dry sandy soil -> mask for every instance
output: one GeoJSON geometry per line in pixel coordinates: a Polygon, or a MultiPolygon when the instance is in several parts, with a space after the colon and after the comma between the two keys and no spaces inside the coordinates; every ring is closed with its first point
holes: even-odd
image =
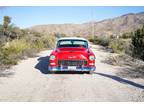
{"type": "Polygon", "coordinates": [[[85,74],[70,72],[54,74],[47,72],[48,58],[49,55],[51,51],[47,50],[40,53],[39,53],[37,57],[33,58],[29,58],[25,60],[21,60],[19,64],[4,72],[1,72],[0,83],[0,101],[144,101],[144,79],[139,78],[135,79],[127,78],[123,78],[116,75],[117,72],[121,72],[123,67],[110,65],[104,62],[105,59],[111,55],[111,54],[104,50],[99,46],[93,46],[93,51],[95,52],[96,58],[96,62],[97,70],[92,74],[85,74]]]}

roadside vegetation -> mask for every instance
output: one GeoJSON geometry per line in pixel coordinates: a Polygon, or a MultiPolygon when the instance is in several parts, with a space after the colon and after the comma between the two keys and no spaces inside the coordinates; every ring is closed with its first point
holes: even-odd
{"type": "Polygon", "coordinates": [[[27,57],[31,57],[35,55],[38,52],[44,49],[49,49],[53,48],[55,44],[55,40],[56,38],[55,34],[44,33],[40,33],[36,32],[26,29],[20,29],[20,28],[15,26],[15,25],[11,23],[11,18],[8,16],[4,16],[3,20],[3,24],[0,25],[0,68],[2,69],[4,67],[9,67],[9,66],[17,64],[19,60],[24,58],[27,57]]]}
{"type": "Polygon", "coordinates": [[[101,36],[103,37],[98,36],[90,37],[92,36],[88,37],[88,39],[89,41],[94,43],[95,44],[101,45],[112,49],[112,53],[113,52],[121,54],[127,54],[135,58],[139,59],[144,60],[144,25],[142,28],[137,30],[133,32],[127,33],[125,33],[119,36],[114,36],[112,35],[108,37],[107,35],[107,37],[101,36]]]}
{"type": "Polygon", "coordinates": [[[128,52],[127,50],[129,49],[127,49],[129,46],[129,44],[131,40],[130,38],[125,38],[119,37],[119,38],[112,36],[107,37],[109,36],[101,36],[103,37],[98,36],[100,37],[96,36],[94,37],[89,37],[88,40],[93,43],[96,44],[101,45],[107,48],[111,49],[111,52],[119,53],[123,53],[128,52]]]}
{"type": "Polygon", "coordinates": [[[144,25],[141,29],[137,29],[136,31],[128,33],[125,33],[120,36],[113,36],[113,35],[109,37],[96,37],[98,36],[92,37],[90,37],[87,39],[95,44],[101,45],[105,47],[106,48],[111,49],[111,52],[117,53],[116,55],[112,55],[111,57],[106,59],[105,62],[112,65],[127,66],[127,70],[123,72],[118,73],[119,76],[126,77],[142,77],[144,74],[144,25]]]}

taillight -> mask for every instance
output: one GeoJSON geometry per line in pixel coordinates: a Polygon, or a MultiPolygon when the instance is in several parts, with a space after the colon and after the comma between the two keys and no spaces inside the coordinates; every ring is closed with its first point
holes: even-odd
{"type": "Polygon", "coordinates": [[[51,55],[50,58],[50,60],[55,60],[56,59],[55,55],[51,55]]]}
{"type": "Polygon", "coordinates": [[[95,56],[94,55],[90,55],[89,58],[90,62],[91,61],[95,60],[95,56]]]}

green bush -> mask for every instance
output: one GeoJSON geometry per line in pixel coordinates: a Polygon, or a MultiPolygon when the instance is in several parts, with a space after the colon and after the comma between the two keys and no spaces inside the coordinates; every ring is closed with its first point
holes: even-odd
{"type": "Polygon", "coordinates": [[[0,65],[4,64],[5,65],[13,65],[17,64],[18,60],[22,58],[24,57],[22,56],[30,56],[30,57],[34,55],[35,53],[40,51],[46,48],[54,48],[55,42],[55,37],[51,35],[41,35],[41,37],[33,37],[35,36],[25,38],[24,36],[22,39],[17,39],[10,42],[5,43],[5,45],[0,47],[0,65]]]}
{"type": "Polygon", "coordinates": [[[1,48],[0,57],[1,64],[10,65],[10,64],[13,65],[17,64],[17,62],[19,58],[22,54],[28,47],[29,45],[25,42],[27,41],[21,40],[13,40],[13,41],[8,43],[4,46],[1,48]]]}
{"type": "Polygon", "coordinates": [[[97,41],[101,44],[99,45],[105,46],[109,46],[110,42],[110,38],[108,37],[99,37],[97,41]]]}
{"type": "Polygon", "coordinates": [[[96,36],[92,37],[90,36],[88,39],[89,41],[95,44],[98,44],[104,46],[108,46],[110,42],[110,38],[109,37],[101,36],[103,37],[98,36],[100,37],[96,36]]]}
{"type": "Polygon", "coordinates": [[[44,44],[44,48],[54,48],[55,46],[56,37],[54,35],[46,34],[43,36],[42,37],[42,41],[44,44]]]}
{"type": "Polygon", "coordinates": [[[6,45],[5,46],[4,48],[8,50],[7,51],[10,53],[8,54],[19,54],[26,50],[26,49],[30,47],[30,45],[23,39],[19,39],[21,40],[14,40],[10,42],[6,45]]]}
{"type": "Polygon", "coordinates": [[[109,47],[113,49],[114,52],[119,53],[124,53],[125,51],[126,46],[128,42],[126,40],[120,39],[115,39],[111,40],[111,41],[109,45],[109,47]]]}
{"type": "Polygon", "coordinates": [[[13,65],[17,64],[17,59],[14,59],[16,58],[12,56],[14,55],[10,55],[8,51],[5,49],[0,49],[1,50],[0,53],[0,65],[13,65]]]}
{"type": "Polygon", "coordinates": [[[119,37],[125,39],[130,39],[133,35],[133,33],[131,32],[129,33],[123,33],[122,36],[119,37]]]}
{"type": "Polygon", "coordinates": [[[92,42],[93,44],[95,40],[93,36],[89,36],[88,38],[87,36],[88,41],[92,42]]]}
{"type": "Polygon", "coordinates": [[[144,60],[144,27],[143,25],[142,29],[139,29],[134,32],[134,34],[131,39],[132,41],[132,47],[131,45],[132,52],[132,56],[136,58],[138,58],[144,60]]]}
{"type": "Polygon", "coordinates": [[[94,43],[95,44],[101,45],[107,47],[111,48],[113,51],[113,52],[118,53],[125,53],[130,54],[131,53],[130,48],[131,47],[129,47],[131,42],[130,38],[118,38],[120,39],[110,37],[106,37],[102,36],[100,37],[94,36],[96,37],[89,37],[88,39],[89,41],[94,43]]]}

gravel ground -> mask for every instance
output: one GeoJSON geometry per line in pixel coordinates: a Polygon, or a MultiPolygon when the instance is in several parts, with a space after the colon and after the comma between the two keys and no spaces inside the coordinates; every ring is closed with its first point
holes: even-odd
{"type": "Polygon", "coordinates": [[[50,50],[44,51],[38,54],[38,56],[34,58],[29,58],[25,60],[23,60],[17,65],[6,71],[1,73],[4,75],[0,77],[0,101],[55,101],[77,101],[81,102],[86,101],[101,101],[119,101],[144,101],[144,79],[139,78],[133,79],[135,78],[123,78],[116,75],[117,72],[120,72],[123,67],[117,66],[113,66],[103,62],[106,58],[112,55],[112,54],[106,51],[99,46],[93,45],[93,51],[95,52],[96,58],[96,62],[97,70],[92,74],[71,73],[69,72],[66,73],[52,74],[48,72],[47,73],[48,57],[51,51],[50,50]]]}

